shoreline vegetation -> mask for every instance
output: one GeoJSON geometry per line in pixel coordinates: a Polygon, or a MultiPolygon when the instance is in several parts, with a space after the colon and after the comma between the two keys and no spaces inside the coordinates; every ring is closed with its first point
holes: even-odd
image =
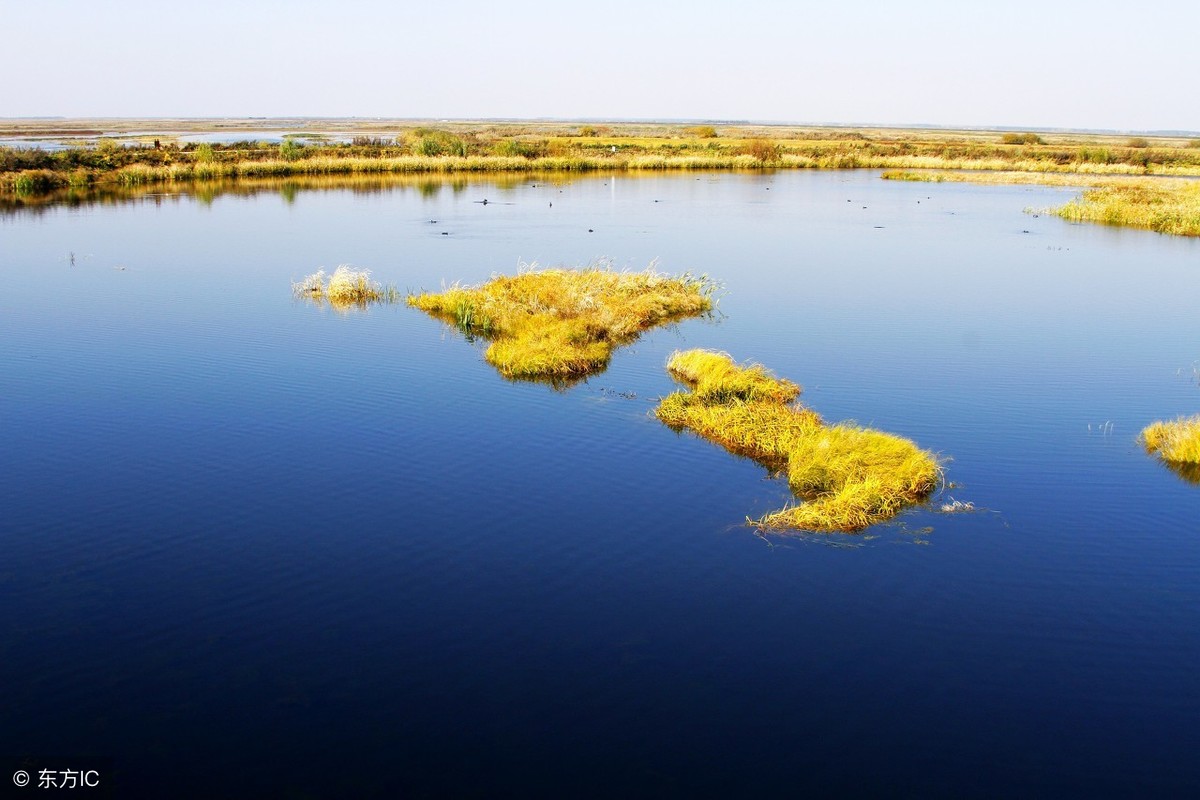
{"type": "Polygon", "coordinates": [[[1031,212],[1052,214],[1072,222],[1090,222],[1118,226],[1140,228],[1171,235],[1200,236],[1200,180],[1110,175],[1068,175],[1004,171],[992,173],[952,171],[887,170],[880,176],[886,180],[932,182],[961,182],[1016,185],[1024,184],[1079,187],[1085,189],[1080,196],[1061,206],[1045,209],[1026,209],[1031,212]]]}
{"type": "Polygon", "coordinates": [[[728,124],[493,122],[440,122],[337,120],[52,120],[0,122],[0,138],[11,143],[0,147],[0,204],[27,204],[62,192],[144,187],[195,187],[221,180],[487,174],[689,171],[698,170],[883,169],[885,179],[1090,186],[1082,197],[1049,212],[1070,220],[1137,227],[1177,235],[1200,235],[1200,192],[1193,181],[1165,181],[1169,178],[1200,177],[1200,138],[1106,134],[728,124]],[[21,146],[37,140],[56,143],[57,149],[21,146]],[[269,133],[277,142],[256,138],[269,133]]]}
{"type": "MultiPolygon", "coordinates": [[[[389,127],[362,126],[327,134],[295,127],[277,143],[260,140],[261,126],[195,122],[196,129],[229,141],[188,142],[189,131],[154,132],[184,126],[181,122],[147,120],[101,137],[60,138],[70,130],[61,120],[52,125],[0,123],[0,137],[13,143],[0,149],[0,186],[11,190],[38,190],[100,181],[132,185],[240,177],[377,173],[637,170],[845,168],[1007,170],[1048,173],[1163,175],[1200,175],[1200,140],[1175,137],[1133,138],[1110,135],[1010,133],[911,129],[725,125],[518,123],[399,123],[389,127]],[[62,150],[21,147],[13,137],[61,142],[62,150]]],[[[97,122],[79,130],[95,135],[97,122]]]]}
{"type": "Polygon", "coordinates": [[[785,475],[792,491],[805,502],[747,521],[762,529],[797,529],[821,532],[854,532],[896,516],[904,507],[927,500],[942,480],[942,469],[936,457],[901,437],[849,423],[826,425],[817,413],[794,402],[802,390],[797,384],[776,377],[760,365],[738,365],[728,354],[702,350],[673,353],[666,366],[671,375],[689,390],[666,396],[655,410],[656,417],[676,431],[688,429],[738,455],[749,457],[773,472],[785,475]]]}
{"type": "Polygon", "coordinates": [[[439,293],[412,293],[407,297],[408,304],[454,326],[470,339],[481,338],[490,342],[484,356],[506,379],[546,381],[558,387],[606,369],[614,348],[634,341],[642,332],[659,325],[712,312],[716,285],[705,276],[659,274],[652,265],[642,272],[619,272],[602,265],[578,269],[537,269],[532,264],[512,276],[499,275],[476,287],[455,285],[439,293]]]}

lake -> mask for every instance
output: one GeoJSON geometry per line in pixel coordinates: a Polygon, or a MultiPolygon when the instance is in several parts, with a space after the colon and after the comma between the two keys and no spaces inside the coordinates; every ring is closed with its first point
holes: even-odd
{"type": "MultiPolygon", "coordinates": [[[[160,138],[176,142],[182,145],[207,143],[228,145],[237,142],[250,141],[271,144],[280,144],[290,138],[302,145],[310,145],[336,143],[350,144],[355,136],[336,133],[304,132],[278,130],[242,129],[237,131],[192,133],[168,131],[160,134],[160,138]]],[[[43,150],[51,152],[58,152],[76,147],[83,148],[94,146],[100,139],[108,139],[124,146],[132,146],[152,140],[153,136],[140,137],[135,134],[116,132],[106,134],[70,134],[35,137],[20,136],[0,139],[0,147],[43,150]]]]}
{"type": "Polygon", "coordinates": [[[1151,421],[1200,412],[1200,242],[1025,213],[1067,201],[1072,189],[884,182],[874,170],[283,182],[148,193],[0,211],[0,686],[0,755],[60,766],[98,758],[117,796],[246,797],[863,795],[868,796],[1194,796],[1200,789],[1200,540],[1200,487],[1144,453],[1136,436],[1151,421]],[[673,432],[649,416],[658,398],[675,389],[663,365],[675,348],[719,348],[804,385],[801,401],[832,421],[849,419],[910,438],[943,458],[948,486],[929,503],[861,534],[762,535],[744,523],[792,500],[785,482],[697,437],[673,432]],[[292,298],[291,281],[346,262],[406,291],[480,282],[527,264],[571,267],[601,260],[620,268],[705,273],[723,284],[718,315],[653,330],[616,353],[608,370],[568,389],[502,379],[482,358],[483,345],[402,304],[343,314],[292,298]],[[940,513],[951,499],[974,504],[974,513],[940,513]]]}

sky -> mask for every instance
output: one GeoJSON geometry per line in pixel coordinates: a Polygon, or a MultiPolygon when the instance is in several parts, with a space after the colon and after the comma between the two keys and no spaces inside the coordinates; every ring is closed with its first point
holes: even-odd
{"type": "Polygon", "coordinates": [[[364,0],[203,0],[0,0],[0,117],[170,117],[321,116],[325,117],[712,120],[1042,128],[1200,131],[1200,2],[1175,0],[1152,3],[1051,0],[974,4],[967,0],[916,0],[848,3],[764,0],[668,2],[649,0],[462,0],[413,2],[364,0]]]}

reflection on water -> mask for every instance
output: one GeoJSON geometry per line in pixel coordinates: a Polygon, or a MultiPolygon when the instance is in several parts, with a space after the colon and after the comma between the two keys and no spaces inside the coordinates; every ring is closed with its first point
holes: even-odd
{"type": "Polygon", "coordinates": [[[347,314],[352,312],[365,313],[373,306],[388,305],[394,305],[401,302],[401,297],[397,291],[389,288],[386,293],[371,297],[360,296],[354,297],[321,295],[308,292],[293,292],[296,299],[306,304],[319,309],[328,308],[340,314],[347,314]]]}
{"type": "Polygon", "coordinates": [[[350,143],[354,136],[313,132],[298,133],[293,131],[248,129],[230,132],[213,132],[176,134],[164,133],[163,139],[172,139],[181,143],[203,143],[228,145],[244,141],[260,142],[272,145],[277,145],[287,140],[291,140],[307,144],[350,143]]]}
{"type": "Polygon", "coordinates": [[[562,186],[578,180],[579,176],[568,173],[502,173],[486,177],[465,174],[444,179],[431,178],[426,174],[303,176],[280,178],[248,178],[128,187],[108,185],[62,188],[43,193],[17,194],[0,192],[0,215],[56,207],[82,207],[92,205],[117,205],[149,200],[157,204],[195,199],[209,205],[221,197],[248,197],[276,194],[288,203],[294,202],[300,192],[322,190],[344,190],[363,195],[414,191],[424,198],[433,199],[446,190],[458,196],[473,186],[486,186],[500,191],[509,190],[531,181],[562,186]]]}
{"type": "Polygon", "coordinates": [[[1157,458],[1158,463],[1167,468],[1183,481],[1193,485],[1200,485],[1200,463],[1176,461],[1171,461],[1161,458],[1157,458]]]}
{"type": "Polygon", "coordinates": [[[370,270],[357,270],[348,265],[340,265],[327,280],[323,269],[307,276],[302,280],[291,285],[294,297],[322,307],[327,305],[335,311],[344,314],[352,310],[365,311],[372,305],[392,305],[401,301],[401,293],[393,286],[384,286],[370,279],[370,270]]]}
{"type": "Polygon", "coordinates": [[[57,152],[76,147],[84,147],[95,141],[93,136],[82,135],[75,137],[34,138],[0,139],[0,146],[15,149],[33,149],[51,152],[57,152]]]}
{"type": "Polygon", "coordinates": [[[277,145],[289,139],[308,144],[351,143],[354,135],[313,132],[300,133],[266,129],[261,130],[244,129],[230,132],[180,133],[160,130],[153,133],[107,132],[101,130],[79,131],[57,135],[52,132],[33,136],[22,136],[14,138],[0,138],[0,147],[37,149],[53,152],[69,149],[94,146],[101,138],[119,143],[136,143],[151,138],[187,144],[191,143],[230,144],[241,142],[251,142],[277,145]]]}

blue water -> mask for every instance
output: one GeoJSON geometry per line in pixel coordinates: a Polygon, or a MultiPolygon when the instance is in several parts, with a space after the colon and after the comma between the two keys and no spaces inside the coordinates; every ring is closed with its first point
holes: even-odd
{"type": "Polygon", "coordinates": [[[1141,451],[1135,436],[1150,421],[1198,412],[1200,242],[1023,213],[1066,201],[1071,189],[894,183],[859,171],[395,182],[371,188],[151,195],[111,202],[4,212],[0,231],[0,757],[106,758],[121,797],[612,796],[1195,796],[1200,790],[1200,542],[1200,490],[1141,451]],[[802,400],[830,420],[851,419],[909,437],[944,457],[949,485],[933,503],[859,535],[760,536],[742,523],[788,502],[788,488],[757,465],[651,419],[656,398],[674,389],[662,366],[672,349],[711,346],[763,364],[806,387],[802,400]],[[620,268],[704,272],[724,283],[720,317],[658,329],[616,354],[609,370],[567,390],[503,380],[482,360],[482,347],[403,305],[343,314],[292,299],[290,281],[347,262],[405,290],[478,282],[526,263],[573,266],[603,258],[620,268]],[[975,514],[937,513],[950,498],[974,503],[975,514]]]}

